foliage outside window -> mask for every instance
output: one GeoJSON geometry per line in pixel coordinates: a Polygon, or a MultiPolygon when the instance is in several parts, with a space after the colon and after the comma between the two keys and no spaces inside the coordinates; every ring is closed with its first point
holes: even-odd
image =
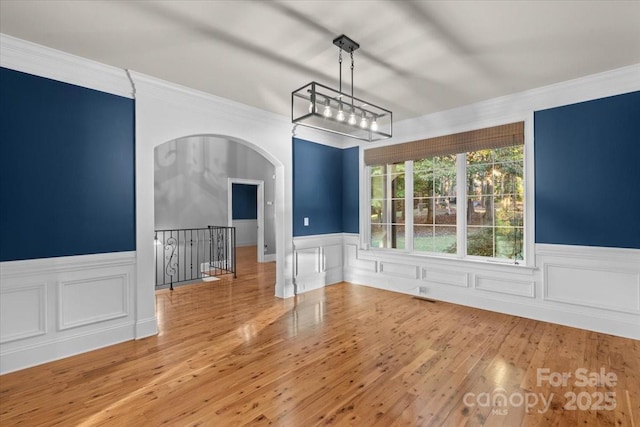
{"type": "Polygon", "coordinates": [[[450,252],[450,248],[455,245],[457,229],[456,222],[457,203],[456,192],[456,155],[451,155],[418,160],[413,162],[413,221],[414,225],[413,236],[413,246],[415,251],[438,252],[450,252]]]}
{"type": "Polygon", "coordinates": [[[457,254],[460,258],[464,256],[519,260],[523,259],[524,213],[524,183],[523,179],[524,145],[506,147],[440,156],[386,165],[371,165],[370,170],[371,202],[371,246],[375,248],[403,249],[412,248],[414,252],[447,254],[457,254]],[[413,198],[409,206],[405,206],[405,170],[412,171],[413,198]],[[458,253],[459,238],[464,238],[465,253],[458,253]],[[406,223],[413,224],[412,233],[406,234],[406,223]],[[465,182],[464,188],[457,188],[460,182],[465,182]],[[462,172],[463,180],[457,178],[462,172]]]}
{"type": "Polygon", "coordinates": [[[523,163],[523,145],[492,150],[483,150],[466,154],[467,210],[466,214],[467,218],[467,255],[512,259],[519,260],[523,259],[524,204],[523,163]]]}
{"type": "Polygon", "coordinates": [[[405,163],[395,163],[397,164],[375,166],[371,167],[371,246],[378,248],[386,248],[405,249],[405,163]]]}

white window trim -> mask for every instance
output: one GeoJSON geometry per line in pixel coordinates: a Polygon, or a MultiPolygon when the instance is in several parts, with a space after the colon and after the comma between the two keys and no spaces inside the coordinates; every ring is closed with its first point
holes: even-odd
{"type": "MultiPolygon", "coordinates": [[[[361,218],[360,248],[373,254],[388,257],[408,257],[420,259],[429,259],[441,261],[454,261],[462,264],[501,266],[519,269],[532,269],[536,267],[534,246],[535,232],[535,209],[534,148],[533,111],[525,119],[519,118],[524,121],[524,146],[523,179],[525,187],[524,201],[525,207],[523,222],[524,227],[523,260],[516,261],[512,260],[464,255],[467,251],[466,203],[458,203],[457,214],[457,232],[458,252],[454,254],[419,252],[413,251],[413,239],[408,239],[408,232],[413,230],[413,215],[406,214],[405,225],[405,249],[379,248],[370,247],[371,235],[370,196],[371,192],[370,173],[371,167],[364,164],[364,150],[360,150],[361,186],[362,192],[360,196],[361,218]]],[[[457,199],[461,199],[460,188],[464,193],[464,198],[466,202],[466,158],[464,153],[457,155],[456,171],[457,199]]],[[[410,172],[413,177],[413,162],[407,161],[405,165],[405,210],[409,206],[413,207],[413,180],[408,178],[410,172]]]]}
{"type": "Polygon", "coordinates": [[[414,226],[413,209],[414,184],[413,175],[413,161],[405,161],[405,247],[404,251],[410,253],[414,253],[413,237],[409,238],[409,234],[413,235],[414,226]],[[407,214],[407,212],[411,212],[411,214],[407,214]]]}
{"type": "Polygon", "coordinates": [[[456,183],[457,187],[456,198],[456,211],[457,215],[456,219],[457,241],[458,250],[455,257],[462,260],[469,258],[462,255],[467,253],[467,240],[466,236],[467,230],[467,199],[466,164],[466,158],[465,154],[456,154],[456,183]]]}
{"type": "Polygon", "coordinates": [[[536,265],[535,254],[535,199],[534,158],[534,131],[533,127],[534,121],[534,114],[533,110],[527,117],[524,122],[524,154],[523,177],[525,184],[525,209],[523,222],[524,228],[524,243],[523,248],[525,265],[531,267],[536,265]]]}

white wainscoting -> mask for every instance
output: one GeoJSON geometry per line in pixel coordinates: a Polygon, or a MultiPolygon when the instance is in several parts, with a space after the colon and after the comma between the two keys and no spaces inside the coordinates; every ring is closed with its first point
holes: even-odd
{"type": "Polygon", "coordinates": [[[535,245],[536,266],[515,265],[432,257],[414,256],[387,251],[362,249],[359,236],[355,234],[332,234],[294,238],[294,274],[298,294],[343,281],[464,305],[636,339],[640,339],[640,250],[539,244],[535,245]]]}
{"type": "Polygon", "coordinates": [[[362,250],[358,235],[343,235],[344,249],[343,281],[464,305],[626,337],[640,339],[640,250],[535,244],[536,267],[510,265],[442,258],[413,256],[378,250],[362,250]]]}
{"type": "Polygon", "coordinates": [[[344,247],[344,234],[328,234],[326,235],[320,235],[294,238],[294,279],[297,293],[302,293],[340,282],[343,280],[344,259],[343,253],[344,247]]]}
{"type": "Polygon", "coordinates": [[[0,373],[6,373],[135,338],[134,293],[136,252],[131,252],[114,253],[7,262],[0,263],[0,373]]]}
{"type": "Polygon", "coordinates": [[[0,289],[0,332],[0,344],[12,341],[25,339],[41,335],[46,334],[47,330],[46,316],[47,312],[46,308],[46,283],[38,283],[15,288],[0,289]]]}

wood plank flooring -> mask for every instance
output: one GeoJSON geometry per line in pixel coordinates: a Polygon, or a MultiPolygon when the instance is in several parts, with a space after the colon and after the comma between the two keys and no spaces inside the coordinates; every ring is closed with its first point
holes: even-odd
{"type": "Polygon", "coordinates": [[[346,426],[519,426],[640,426],[640,342],[441,302],[434,303],[391,292],[343,283],[285,300],[274,298],[274,263],[255,264],[255,248],[240,248],[239,277],[156,292],[160,335],[122,344],[5,375],[0,377],[0,426],[157,426],[219,426],[254,425],[297,426],[331,425],[346,426]],[[617,375],[617,383],[606,383],[606,378],[594,379],[594,385],[581,386],[575,370],[584,368],[586,376],[603,371],[617,375]],[[554,373],[572,373],[565,385],[538,380],[538,369],[546,369],[554,380],[554,373]]]}

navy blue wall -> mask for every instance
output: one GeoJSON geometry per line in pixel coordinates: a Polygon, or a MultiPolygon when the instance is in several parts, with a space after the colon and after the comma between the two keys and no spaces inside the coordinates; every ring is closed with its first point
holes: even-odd
{"type": "Polygon", "coordinates": [[[293,236],[301,236],[347,232],[358,232],[358,202],[359,198],[358,175],[358,147],[346,150],[341,149],[294,138],[293,142],[293,236]],[[304,217],[309,217],[309,226],[305,227],[303,221],[304,217]]]}
{"type": "Polygon", "coordinates": [[[359,147],[353,147],[351,148],[342,150],[342,175],[343,179],[342,194],[342,231],[349,233],[359,233],[359,147]]]}
{"type": "Polygon", "coordinates": [[[251,219],[257,219],[257,185],[238,184],[234,183],[232,186],[232,219],[236,220],[251,219]]]}
{"type": "Polygon", "coordinates": [[[541,243],[630,248],[640,248],[640,92],[627,94],[546,110],[535,112],[535,170],[536,242],[541,243]]]}
{"type": "Polygon", "coordinates": [[[4,261],[135,250],[134,137],[134,100],[2,68],[0,72],[0,198],[0,260],[4,261]]]}

